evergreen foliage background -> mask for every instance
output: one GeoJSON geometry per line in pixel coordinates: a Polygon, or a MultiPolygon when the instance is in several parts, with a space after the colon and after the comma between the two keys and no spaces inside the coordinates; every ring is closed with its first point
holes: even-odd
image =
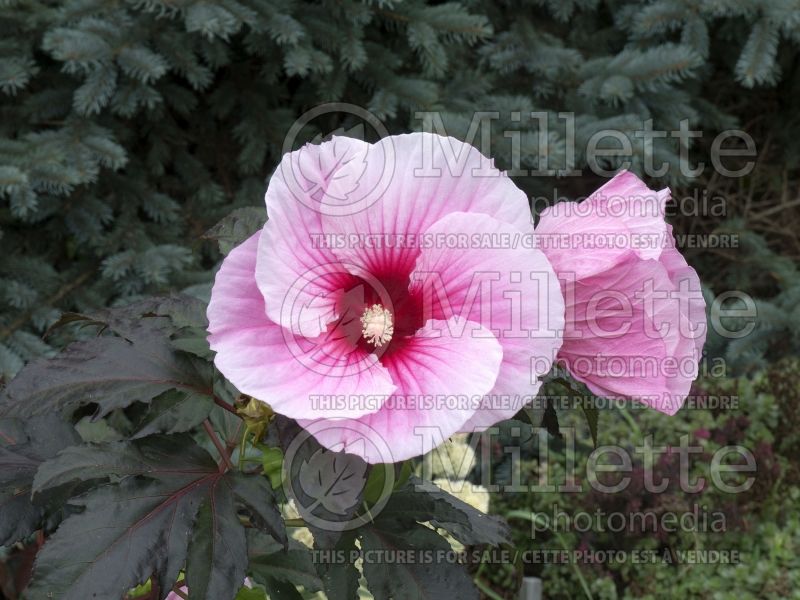
{"type": "MultiPolygon", "coordinates": [[[[431,3],[420,1],[168,0],[70,0],[66,1],[2,0],[0,12],[0,375],[10,379],[30,357],[50,351],[40,336],[64,308],[76,310],[132,301],[145,294],[207,282],[218,259],[216,248],[201,239],[202,232],[236,207],[260,204],[266,176],[276,164],[286,130],[299,114],[324,101],[342,101],[364,106],[384,120],[391,133],[421,127],[414,111],[442,110],[449,133],[464,136],[474,110],[499,110],[505,120],[515,111],[568,111],[576,113],[577,169],[586,164],[581,149],[594,132],[608,127],[631,132],[651,118],[655,129],[675,130],[683,118],[694,128],[712,131],[736,125],[747,127],[754,116],[768,116],[758,124],[762,140],[771,138],[773,153],[798,157],[798,114],[793,110],[798,84],[797,44],[800,40],[800,5],[797,1],[659,0],[654,2],[516,0],[431,3]]],[[[530,193],[588,192],[593,181],[531,177],[519,181],[530,193]]],[[[572,168],[565,150],[563,123],[554,122],[548,132],[548,168],[572,168]]],[[[539,166],[537,124],[522,122],[522,166],[530,169],[539,166]]],[[[656,148],[656,159],[676,163],[678,146],[656,148]]],[[[511,165],[507,142],[494,145],[501,166],[511,165]]],[[[688,185],[673,168],[667,184],[688,185]]],[[[758,252],[770,252],[770,243],[761,241],[758,252]]],[[[702,139],[693,152],[704,154],[702,139]]]]}

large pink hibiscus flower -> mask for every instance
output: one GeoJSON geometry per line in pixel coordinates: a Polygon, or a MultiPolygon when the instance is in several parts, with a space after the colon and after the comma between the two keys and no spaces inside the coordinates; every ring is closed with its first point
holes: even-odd
{"type": "Polygon", "coordinates": [[[621,172],[581,203],[565,202],[544,210],[536,230],[536,239],[556,270],[562,285],[566,307],[564,342],[557,357],[575,377],[597,395],[634,398],[662,412],[673,414],[681,407],[698,372],[698,363],[706,336],[705,306],[698,276],[675,247],[672,229],[664,220],[665,203],[669,198],[669,190],[652,191],[632,173],[621,172]]]}
{"type": "Polygon", "coordinates": [[[297,420],[327,447],[359,454],[369,462],[399,461],[423,453],[421,429],[436,428],[442,439],[464,428],[484,427],[512,415],[539,390],[539,377],[548,371],[561,343],[564,308],[560,287],[548,260],[532,243],[533,229],[526,195],[474,148],[452,138],[418,133],[390,137],[373,144],[340,137],[287,154],[271,179],[266,195],[268,221],[262,230],[229,253],[217,275],[208,309],[210,340],[218,369],[242,392],[270,404],[275,411],[297,420]],[[390,455],[361,442],[364,435],[378,436],[390,455]]]}

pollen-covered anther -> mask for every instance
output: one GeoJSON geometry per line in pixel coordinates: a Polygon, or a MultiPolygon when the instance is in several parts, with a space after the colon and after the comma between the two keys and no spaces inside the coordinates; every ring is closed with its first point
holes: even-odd
{"type": "Polygon", "coordinates": [[[366,308],[360,320],[362,325],[362,335],[368,342],[378,347],[385,345],[391,340],[394,332],[394,327],[392,313],[379,304],[375,304],[366,308]]]}

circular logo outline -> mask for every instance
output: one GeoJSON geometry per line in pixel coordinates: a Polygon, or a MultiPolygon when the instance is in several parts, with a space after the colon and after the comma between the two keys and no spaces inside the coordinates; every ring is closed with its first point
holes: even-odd
{"type": "Polygon", "coordinates": [[[341,102],[330,102],[313,107],[298,117],[290,127],[285,136],[282,147],[283,158],[278,167],[290,192],[295,199],[311,210],[325,216],[349,216],[368,208],[382,197],[394,176],[396,155],[393,141],[387,128],[379,118],[366,109],[353,104],[341,102]],[[381,167],[381,176],[374,188],[361,196],[347,203],[327,203],[323,201],[309,203],[309,193],[300,183],[304,178],[301,173],[294,172],[297,167],[293,158],[296,152],[302,152],[306,145],[294,150],[298,135],[312,120],[322,115],[340,113],[353,115],[370,125],[378,135],[379,141],[375,144],[367,143],[366,155],[374,154],[369,151],[381,144],[383,163],[381,167]]]}
{"type": "MultiPolygon", "coordinates": [[[[311,526],[327,531],[342,532],[352,530],[371,522],[383,510],[392,494],[396,480],[393,457],[389,445],[375,429],[360,421],[345,419],[319,419],[305,425],[285,450],[281,473],[285,495],[293,500],[300,516],[311,526]],[[312,512],[319,502],[315,503],[311,510],[302,503],[294,487],[292,476],[293,464],[299,450],[308,439],[312,438],[319,444],[315,434],[332,428],[356,431],[368,443],[372,444],[380,457],[387,459],[380,463],[371,463],[373,468],[378,465],[385,465],[387,474],[378,499],[365,514],[359,515],[346,520],[330,520],[319,517],[312,512]],[[371,432],[376,436],[364,435],[364,429],[371,432]]],[[[321,449],[326,452],[335,452],[320,444],[321,449]]],[[[303,490],[304,495],[314,498],[307,491],[303,490]]],[[[368,478],[364,479],[364,489],[366,489],[368,478]]]]}

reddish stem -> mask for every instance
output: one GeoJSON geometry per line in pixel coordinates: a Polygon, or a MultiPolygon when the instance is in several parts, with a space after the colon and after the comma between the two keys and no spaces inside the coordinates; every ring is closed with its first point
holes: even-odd
{"type": "Polygon", "coordinates": [[[208,419],[203,421],[203,427],[222,458],[222,462],[220,465],[220,470],[221,472],[228,469],[232,470],[234,467],[224,445],[222,444],[208,419]]]}
{"type": "MultiPolygon", "coordinates": [[[[226,441],[226,448],[228,457],[231,458],[233,454],[239,443],[239,434],[241,430],[243,424],[240,420],[235,431],[231,438],[226,441]]],[[[243,447],[242,451],[245,449],[243,447]]]]}
{"type": "Polygon", "coordinates": [[[225,410],[241,418],[239,414],[236,411],[231,405],[220,398],[214,394],[213,399],[216,404],[225,410]]]}

